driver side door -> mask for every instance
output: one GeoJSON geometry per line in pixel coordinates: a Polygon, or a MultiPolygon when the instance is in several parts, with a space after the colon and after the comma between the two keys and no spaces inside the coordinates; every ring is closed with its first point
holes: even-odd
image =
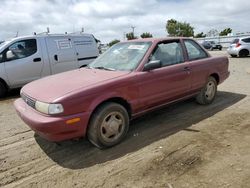
{"type": "Polygon", "coordinates": [[[160,60],[161,64],[161,67],[148,71],[142,71],[138,77],[138,84],[140,100],[141,107],[145,110],[159,106],[178,99],[183,97],[189,92],[190,88],[190,77],[191,71],[190,71],[188,63],[184,61],[183,49],[180,40],[174,40],[162,42],[158,44],[153,52],[149,61],[160,60]]]}
{"type": "Polygon", "coordinates": [[[6,74],[10,83],[11,87],[20,87],[27,83],[40,78],[43,66],[43,63],[42,54],[38,47],[38,41],[35,39],[25,39],[27,40],[23,40],[17,41],[13,43],[3,52],[3,56],[5,65],[6,74]]]}

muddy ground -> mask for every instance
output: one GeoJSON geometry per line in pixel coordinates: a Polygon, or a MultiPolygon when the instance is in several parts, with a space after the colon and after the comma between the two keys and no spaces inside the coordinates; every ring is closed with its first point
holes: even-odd
{"type": "MultiPolygon", "coordinates": [[[[189,187],[193,188],[210,187],[228,187],[237,188],[250,186],[250,58],[230,58],[231,77],[219,87],[217,97],[213,104],[206,106],[197,105],[192,99],[173,105],[140,118],[132,122],[128,135],[124,141],[119,145],[106,150],[100,150],[94,147],[87,141],[83,139],[79,141],[69,141],[58,144],[48,142],[37,136],[18,118],[13,107],[13,102],[18,96],[18,91],[12,91],[8,97],[0,101],[0,187],[108,187],[155,187],[172,188],[189,187]]],[[[212,55],[227,55],[226,52],[213,51],[212,55]]]]}

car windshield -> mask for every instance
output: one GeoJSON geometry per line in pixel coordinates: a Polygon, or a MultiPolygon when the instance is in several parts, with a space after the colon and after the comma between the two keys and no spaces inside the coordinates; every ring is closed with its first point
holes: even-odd
{"type": "Polygon", "coordinates": [[[4,41],[0,41],[0,48],[5,44],[7,43],[4,41]]]}
{"type": "Polygon", "coordinates": [[[151,42],[127,42],[123,43],[119,43],[115,45],[109,49],[103,54],[99,56],[96,60],[89,64],[88,68],[92,68],[109,70],[130,71],[134,70],[138,65],[151,45],[151,42]]]}

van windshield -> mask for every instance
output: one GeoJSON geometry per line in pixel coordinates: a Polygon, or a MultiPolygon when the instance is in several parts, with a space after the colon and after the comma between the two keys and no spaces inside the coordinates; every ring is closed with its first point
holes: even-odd
{"type": "Polygon", "coordinates": [[[119,43],[115,45],[109,49],[103,54],[101,55],[87,67],[91,68],[102,69],[109,70],[130,71],[134,70],[138,65],[144,56],[151,45],[151,42],[126,42],[124,43],[119,43]]]}

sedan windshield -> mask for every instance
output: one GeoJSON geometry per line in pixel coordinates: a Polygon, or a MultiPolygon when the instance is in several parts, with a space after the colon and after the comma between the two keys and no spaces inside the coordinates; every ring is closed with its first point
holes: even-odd
{"type": "Polygon", "coordinates": [[[93,62],[87,67],[91,68],[110,70],[131,71],[135,69],[138,65],[151,45],[151,42],[126,42],[124,43],[119,43],[115,45],[106,51],[105,53],[100,56],[93,62]]]}
{"type": "Polygon", "coordinates": [[[1,47],[2,46],[7,42],[3,41],[0,41],[0,49],[1,47]]]}

